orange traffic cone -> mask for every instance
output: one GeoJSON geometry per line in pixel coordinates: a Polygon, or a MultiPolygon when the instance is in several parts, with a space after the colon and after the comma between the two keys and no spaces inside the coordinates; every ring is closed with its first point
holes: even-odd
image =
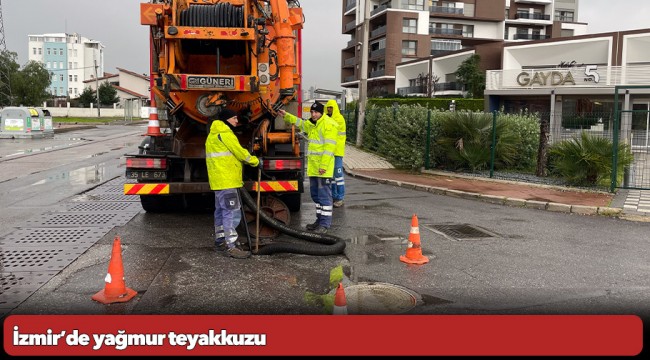
{"type": "Polygon", "coordinates": [[[341,282],[339,283],[335,295],[333,310],[333,315],[347,315],[347,303],[344,289],[341,282]]]}
{"type": "Polygon", "coordinates": [[[421,245],[420,240],[419,229],[417,216],[414,214],[412,218],[410,234],[409,235],[409,243],[406,252],[405,256],[400,256],[400,261],[411,264],[424,264],[429,261],[428,257],[422,255],[421,245]]]}
{"type": "Polygon", "coordinates": [[[106,304],[118,302],[126,302],[132,299],[137,293],[137,292],[125,286],[123,264],[121,254],[121,246],[119,236],[116,236],[114,240],[112,251],[112,255],[109,263],[108,272],[105,278],[106,284],[104,289],[92,296],[93,300],[106,304]]]}
{"type": "Polygon", "coordinates": [[[146,136],[161,136],[163,135],[160,130],[160,124],[158,118],[157,108],[154,100],[152,98],[151,105],[149,115],[148,127],[146,136]]]}

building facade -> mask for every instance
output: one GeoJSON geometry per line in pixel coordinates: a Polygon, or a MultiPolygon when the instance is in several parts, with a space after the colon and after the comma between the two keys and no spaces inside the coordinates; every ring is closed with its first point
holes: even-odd
{"type": "MultiPolygon", "coordinates": [[[[375,96],[398,92],[395,80],[397,64],[414,60],[438,56],[487,45],[489,47],[500,46],[505,42],[510,42],[580,35],[586,33],[586,24],[577,22],[578,0],[470,0],[448,1],[418,0],[342,0],[343,7],[342,22],[342,33],[351,35],[351,39],[342,51],[341,60],[341,84],[347,88],[358,88],[361,77],[366,1],[369,9],[368,24],[368,96],[375,96]]],[[[449,71],[445,73],[444,85],[439,85],[440,89],[455,91],[454,79],[449,71]]]]}
{"type": "Polygon", "coordinates": [[[42,63],[49,72],[51,77],[50,94],[55,97],[66,97],[75,98],[79,96],[83,90],[85,80],[91,79],[98,75],[104,74],[104,47],[101,42],[88,39],[77,34],[59,33],[52,34],[28,35],[28,60],[42,63]]]}
{"type": "Polygon", "coordinates": [[[586,35],[565,39],[553,39],[516,44],[506,44],[503,49],[502,69],[486,71],[486,111],[503,110],[507,112],[529,111],[538,113],[549,118],[551,140],[563,137],[565,123],[570,119],[588,116],[594,117],[594,123],[587,126],[592,130],[608,131],[612,129],[615,115],[621,117],[620,137],[635,148],[650,149],[650,29],[636,30],[586,35]]]}

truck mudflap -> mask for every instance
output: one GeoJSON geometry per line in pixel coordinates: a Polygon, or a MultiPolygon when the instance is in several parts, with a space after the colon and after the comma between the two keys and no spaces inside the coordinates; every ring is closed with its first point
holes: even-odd
{"type": "MultiPolygon", "coordinates": [[[[163,195],[193,193],[206,193],[211,191],[210,187],[208,182],[198,182],[194,183],[133,183],[124,185],[124,195],[163,195]]],[[[260,192],[270,193],[275,192],[299,192],[299,182],[296,180],[288,181],[260,181],[259,186],[260,192]]],[[[245,189],[256,192],[258,187],[257,181],[247,181],[243,184],[245,189]]]]}

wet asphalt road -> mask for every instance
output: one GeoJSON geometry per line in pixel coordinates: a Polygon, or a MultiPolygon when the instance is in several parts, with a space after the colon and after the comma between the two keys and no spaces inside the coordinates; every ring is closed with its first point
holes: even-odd
{"type": "MultiPolygon", "coordinates": [[[[649,242],[650,223],[637,223],[600,216],[582,216],[503,206],[421,192],[347,177],[346,206],[335,210],[331,233],[347,240],[346,254],[322,257],[288,254],[257,256],[244,260],[229,259],[212,248],[212,215],[208,213],[154,214],[129,210],[129,221],[113,226],[61,270],[50,271],[47,275],[32,273],[32,279],[49,278],[9,312],[16,314],[319,314],[325,312],[323,303],[312,300],[331,291],[328,283],[331,270],[341,265],[345,271],[345,286],[372,283],[396,285],[415,293],[416,307],[405,307],[410,314],[636,314],[648,319],[650,314],[649,242]],[[139,293],[134,299],[124,304],[103,305],[91,300],[91,296],[102,289],[114,237],[121,236],[126,285],[139,293]],[[431,257],[426,265],[406,265],[398,260],[405,251],[413,213],[418,215],[424,255],[431,257]],[[441,228],[464,225],[485,233],[480,237],[461,240],[440,233],[441,228]]],[[[302,212],[292,214],[291,225],[298,226],[313,222],[314,211],[310,199],[304,194],[302,212]]],[[[111,171],[117,178],[91,191],[107,193],[120,186],[121,169],[118,160],[111,171]]],[[[72,201],[96,202],[97,197],[71,197],[60,201],[61,206],[72,201]]],[[[364,313],[377,311],[348,299],[349,303],[364,313]]],[[[31,208],[36,213],[38,197],[33,195],[31,208]]],[[[386,308],[398,309],[405,304],[388,304],[386,308]]],[[[397,301],[388,293],[385,302],[397,301]]],[[[15,200],[10,206],[20,208],[20,202],[15,200]]],[[[19,224],[19,218],[8,224],[19,224]]]]}

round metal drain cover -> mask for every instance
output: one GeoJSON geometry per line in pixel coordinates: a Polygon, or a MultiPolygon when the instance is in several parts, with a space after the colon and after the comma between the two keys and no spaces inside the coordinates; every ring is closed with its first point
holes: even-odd
{"type": "Polygon", "coordinates": [[[403,287],[391,284],[383,283],[361,283],[345,287],[345,292],[347,303],[348,314],[395,314],[404,313],[415,307],[419,301],[420,297],[417,293],[403,287]]]}

